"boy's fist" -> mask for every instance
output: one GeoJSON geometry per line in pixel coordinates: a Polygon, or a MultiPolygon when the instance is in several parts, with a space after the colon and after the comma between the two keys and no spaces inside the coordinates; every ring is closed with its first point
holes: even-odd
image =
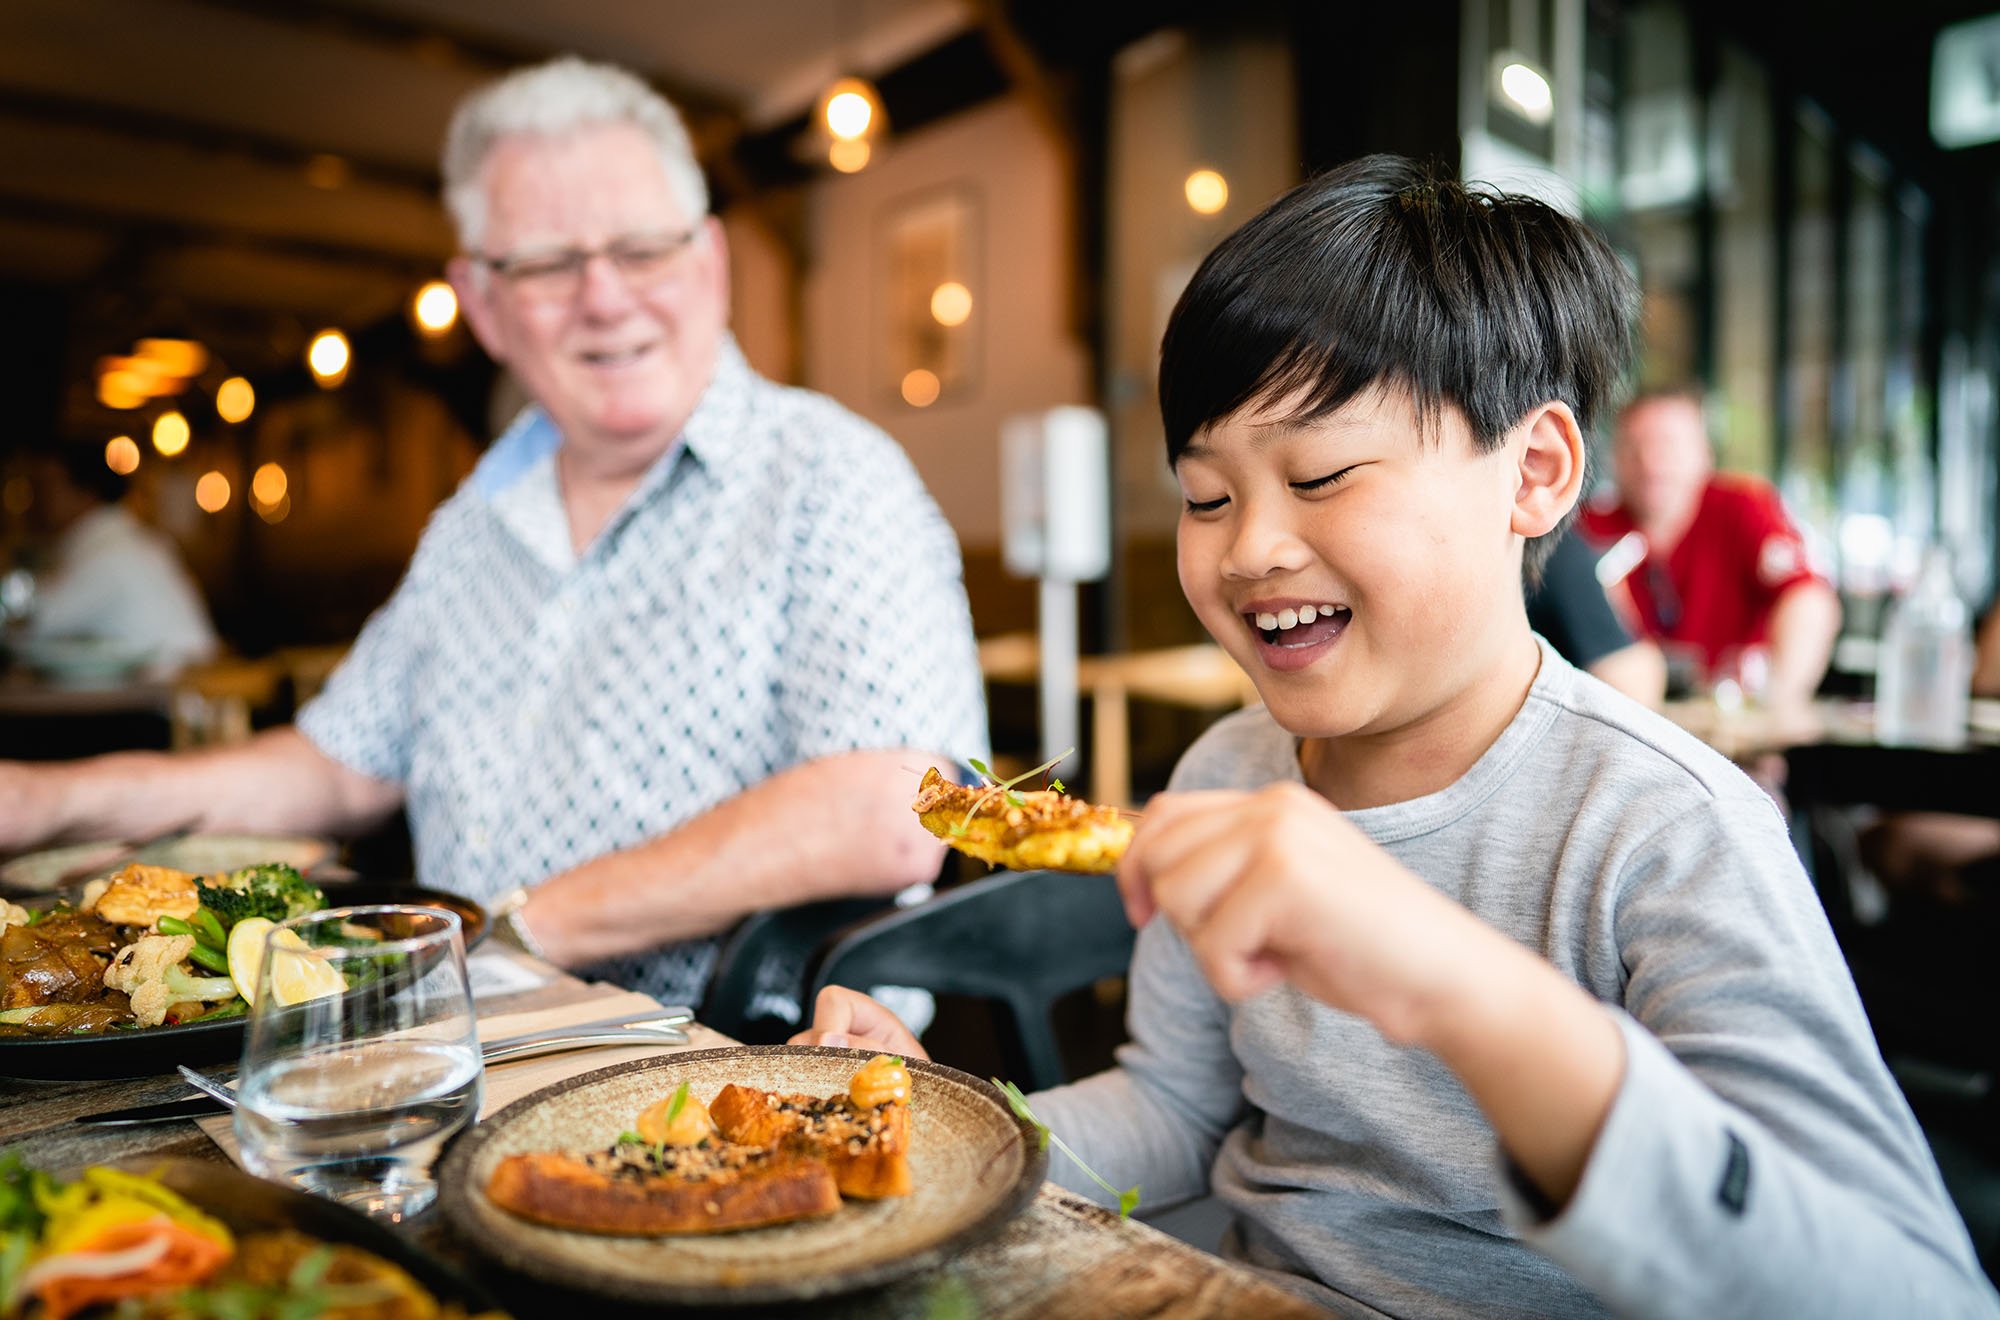
{"type": "Polygon", "coordinates": [[[1323,1002],[1368,1018],[1391,1040],[1412,1043],[1452,993],[1471,983],[1483,961],[1505,956],[1506,939],[1410,872],[1348,821],[1333,805],[1300,784],[1277,784],[1255,792],[1195,792],[1162,795],[1152,801],[1118,872],[1119,886],[1135,926],[1160,913],[1180,932],[1218,994],[1232,1001],[1247,999],[1286,981],[1323,1002]]]}

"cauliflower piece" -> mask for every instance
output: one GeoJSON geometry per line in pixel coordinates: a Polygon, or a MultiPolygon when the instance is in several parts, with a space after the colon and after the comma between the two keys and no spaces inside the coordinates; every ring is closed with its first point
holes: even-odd
{"type": "Polygon", "coordinates": [[[17,925],[28,925],[33,915],[22,906],[0,899],[0,929],[17,925]]]}
{"type": "Polygon", "coordinates": [[[94,910],[101,919],[116,925],[153,927],[161,915],[170,915],[183,919],[190,918],[201,904],[195,875],[165,867],[131,863],[112,877],[112,881],[95,903],[94,910]]]}
{"type": "Polygon", "coordinates": [[[192,1001],[211,1002],[235,998],[237,991],[229,977],[195,977],[186,972],[179,966],[195,946],[194,937],[182,935],[147,935],[120,949],[104,972],[104,985],[109,989],[127,993],[135,1019],[140,1026],[158,1026],[163,1023],[168,1009],[174,1004],[192,1001]]]}

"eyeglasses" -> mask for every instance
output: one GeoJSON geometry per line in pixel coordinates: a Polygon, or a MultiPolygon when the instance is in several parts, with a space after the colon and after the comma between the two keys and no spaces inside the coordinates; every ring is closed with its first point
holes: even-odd
{"type": "Polygon", "coordinates": [[[582,288],[589,260],[599,256],[608,258],[632,290],[647,290],[663,282],[672,271],[676,258],[701,233],[698,226],[676,233],[627,235],[595,248],[565,248],[523,252],[503,256],[473,255],[471,260],[503,277],[521,296],[541,302],[556,303],[572,301],[582,288]]]}

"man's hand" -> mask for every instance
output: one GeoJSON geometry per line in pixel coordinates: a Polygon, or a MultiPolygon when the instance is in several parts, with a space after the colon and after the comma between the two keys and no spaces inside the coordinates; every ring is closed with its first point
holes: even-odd
{"type": "Polygon", "coordinates": [[[811,1026],[791,1038],[790,1044],[872,1049],[878,1052],[928,1060],[929,1056],[913,1034],[889,1009],[863,993],[838,986],[828,986],[821,991],[815,1002],[811,1026]]]}

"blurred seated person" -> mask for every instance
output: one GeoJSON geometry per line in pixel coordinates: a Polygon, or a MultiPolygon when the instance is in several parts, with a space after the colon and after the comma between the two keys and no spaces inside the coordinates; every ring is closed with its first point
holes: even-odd
{"type": "Polygon", "coordinates": [[[1665,696],[1667,671],[1664,655],[1655,643],[1635,636],[1618,613],[1596,573],[1600,557],[1583,538],[1558,532],[1559,538],[1526,595],[1530,628],[1550,642],[1562,656],[1615,689],[1650,707],[1658,707],[1665,696]]]}
{"type": "Polygon", "coordinates": [[[1623,580],[1641,626],[1669,655],[1692,655],[1707,683],[1735,677],[1728,668],[1754,649],[1766,653],[1769,673],[1761,697],[1774,708],[1796,708],[1810,700],[1826,671],[1840,624],[1840,606],[1833,588],[1811,568],[1802,538],[1773,486],[1753,476],[1715,473],[1701,402],[1691,390],[1643,392],[1620,413],[1612,453],[1618,501],[1588,508],[1580,520],[1585,534],[1601,548],[1636,533],[1644,556],[1623,580]]]}
{"type": "Polygon", "coordinates": [[[419,881],[489,902],[529,951],[677,1002],[696,1002],[714,964],[718,934],[750,912],[833,896],[893,892],[936,875],[941,850],[908,809],[922,767],[983,749],[984,706],[956,541],[899,445],[828,399],[758,377],[730,336],[726,239],[679,115],[635,76],[568,57],[512,74],[459,106],[443,152],[444,193],[463,247],[448,269],[474,335],[534,399],[430,520],[405,577],[296,724],[235,748],[178,756],[124,754],[42,771],[0,765],[0,850],[56,837],[139,836],[197,817],[199,827],[344,834],[407,811],[419,881]]]}
{"type": "Polygon", "coordinates": [[[86,444],[60,444],[32,454],[28,465],[34,495],[26,516],[30,533],[44,545],[44,567],[36,575],[34,596],[25,631],[33,639],[84,638],[104,641],[145,660],[147,671],[161,675],[214,656],[219,646],[201,591],[186,568],[176,547],[165,535],[141,522],[124,504],[127,480],[107,467],[101,452],[86,444]]]}

